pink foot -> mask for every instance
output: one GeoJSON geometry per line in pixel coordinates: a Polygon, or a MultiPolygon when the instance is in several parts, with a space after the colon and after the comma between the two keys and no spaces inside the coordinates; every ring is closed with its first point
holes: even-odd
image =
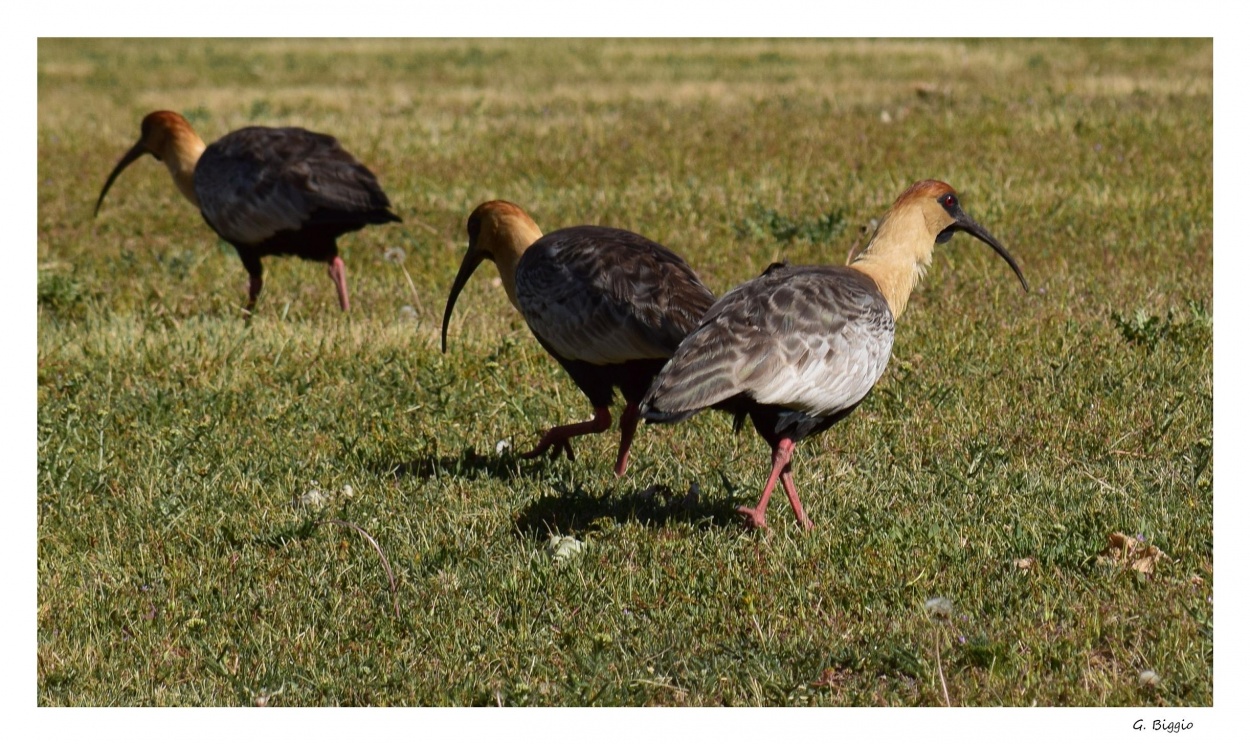
{"type": "Polygon", "coordinates": [[[557,430],[553,428],[544,434],[537,445],[532,449],[519,455],[522,459],[532,459],[540,456],[550,450],[551,459],[556,459],[562,451],[572,462],[575,458],[568,437],[552,434],[557,430]]]}
{"type": "Polygon", "coordinates": [[[554,427],[546,432],[534,448],[520,455],[522,458],[531,459],[539,456],[551,450],[551,458],[556,458],[563,451],[571,461],[575,458],[569,440],[576,436],[606,431],[610,427],[611,417],[606,407],[595,409],[595,415],[592,420],[584,422],[554,427]]]}
{"type": "Polygon", "coordinates": [[[736,508],[738,512],[746,515],[746,526],[753,529],[767,529],[766,517],[763,509],[758,507],[754,508],[744,506],[736,508]]]}
{"type": "Polygon", "coordinates": [[[793,482],[789,474],[789,464],[795,441],[783,437],[774,446],[773,457],[773,465],[759,502],[754,508],[739,507],[738,511],[746,515],[748,526],[754,528],[767,528],[766,519],[766,509],[771,495],[778,480],[782,481],[801,524],[806,518],[802,513],[801,505],[798,505],[797,494],[793,490],[793,482]]]}

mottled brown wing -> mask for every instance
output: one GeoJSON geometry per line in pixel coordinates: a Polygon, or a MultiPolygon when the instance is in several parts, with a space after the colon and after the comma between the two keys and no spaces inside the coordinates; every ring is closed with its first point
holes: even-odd
{"type": "Polygon", "coordinates": [[[517,300],[532,331],[560,356],[593,364],[608,364],[640,359],[667,359],[715,299],[683,259],[658,244],[632,232],[611,228],[584,226],[550,232],[525,251],[515,272],[517,300]]]}
{"type": "Polygon", "coordinates": [[[742,394],[758,402],[783,406],[815,415],[829,415],[862,400],[885,370],[892,345],[894,325],[887,303],[871,280],[857,271],[844,267],[776,266],[764,275],[733,289],[712,306],[698,328],[687,337],[654,382],[642,408],[671,416],[696,411],[742,394]]]}
{"type": "Polygon", "coordinates": [[[334,137],[297,128],[249,127],[230,133],[207,148],[196,166],[195,189],[204,216],[219,234],[230,242],[255,245],[281,231],[337,222],[360,223],[360,215],[386,210],[390,203],[372,173],[341,148],[334,137]]]}

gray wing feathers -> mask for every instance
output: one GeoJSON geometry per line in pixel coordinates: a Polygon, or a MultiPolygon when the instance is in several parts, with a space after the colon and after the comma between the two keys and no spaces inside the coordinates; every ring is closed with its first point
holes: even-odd
{"type": "Polygon", "coordinates": [[[697,410],[745,393],[758,402],[781,405],[813,414],[837,412],[863,398],[882,374],[889,358],[893,337],[893,321],[885,301],[868,278],[846,267],[785,267],[740,286],[724,296],[709,311],[702,325],[689,336],[656,380],[650,402],[652,409],[672,413],[697,410]]]}
{"type": "Polygon", "coordinates": [[[298,230],[316,214],[333,221],[335,213],[347,215],[390,207],[388,201],[372,173],[341,148],[333,137],[295,128],[276,129],[249,126],[225,136],[206,149],[196,167],[195,188],[204,216],[227,240],[254,245],[283,230],[298,230]]]}
{"type": "Polygon", "coordinates": [[[208,151],[197,166],[195,181],[196,190],[202,212],[215,229],[230,241],[246,244],[258,243],[283,230],[297,230],[312,212],[311,205],[303,192],[284,178],[276,178],[263,172],[256,162],[236,160],[215,168],[217,161],[205,162],[208,151]]]}
{"type": "Polygon", "coordinates": [[[517,266],[516,285],[518,303],[533,332],[564,358],[598,364],[612,364],[631,360],[668,358],[715,299],[686,263],[670,251],[634,233],[608,228],[580,227],[552,232],[528,249],[517,266]]]}

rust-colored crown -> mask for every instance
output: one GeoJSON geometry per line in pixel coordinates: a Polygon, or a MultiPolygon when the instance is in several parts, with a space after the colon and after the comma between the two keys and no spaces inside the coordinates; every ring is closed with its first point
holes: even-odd
{"type": "Polygon", "coordinates": [[[935,198],[955,191],[950,185],[944,182],[931,179],[916,182],[906,189],[896,200],[893,206],[896,208],[910,201],[925,198],[935,198]]]}

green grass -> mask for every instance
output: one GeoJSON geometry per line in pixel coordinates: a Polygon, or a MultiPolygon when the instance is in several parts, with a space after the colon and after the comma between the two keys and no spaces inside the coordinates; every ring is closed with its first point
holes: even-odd
{"type": "Polygon", "coordinates": [[[38,57],[38,700],[41,705],[945,705],[981,705],[1212,705],[1212,49],[1210,41],[351,41],[41,40],[38,57]],[[892,365],[872,395],[845,423],[799,447],[795,477],[816,530],[802,534],[777,502],[767,535],[744,532],[733,507],[756,500],[768,468],[765,444],[715,414],[641,431],[626,478],[611,476],[617,433],[579,440],[577,461],[521,461],[497,442],[527,449],[546,426],[589,417],[588,403],[533,339],[485,267],[459,300],[446,356],[437,349],[442,307],[465,244],[464,221],[477,202],[502,197],[524,205],[544,229],[596,222],[637,230],[681,252],[720,293],[776,261],[838,263],[909,182],[931,176],[954,184],[967,209],[1017,256],[1035,291],[1025,295],[994,253],[965,236],[943,246],[899,326],[892,365]],[[93,220],[94,198],[115,161],[136,140],[141,115],[160,107],[184,111],[208,141],[244,124],[293,124],[333,133],[376,172],[405,221],[343,239],[354,311],[343,317],[322,265],[271,258],[256,318],[241,320],[247,274],[149,158],[130,167],[93,220]],[[1150,577],[1099,560],[1111,532],[1139,535],[1169,555],[1150,577]],[[551,535],[577,537],[585,549],[559,562],[546,549],[551,535]],[[351,523],[374,537],[395,576],[394,596],[380,556],[358,532],[329,520],[351,523]],[[384,252],[401,246],[419,298],[384,252]],[[318,508],[295,503],[314,485],[331,499],[318,508]],[[951,601],[950,617],[929,617],[926,599],[951,601]]]}

